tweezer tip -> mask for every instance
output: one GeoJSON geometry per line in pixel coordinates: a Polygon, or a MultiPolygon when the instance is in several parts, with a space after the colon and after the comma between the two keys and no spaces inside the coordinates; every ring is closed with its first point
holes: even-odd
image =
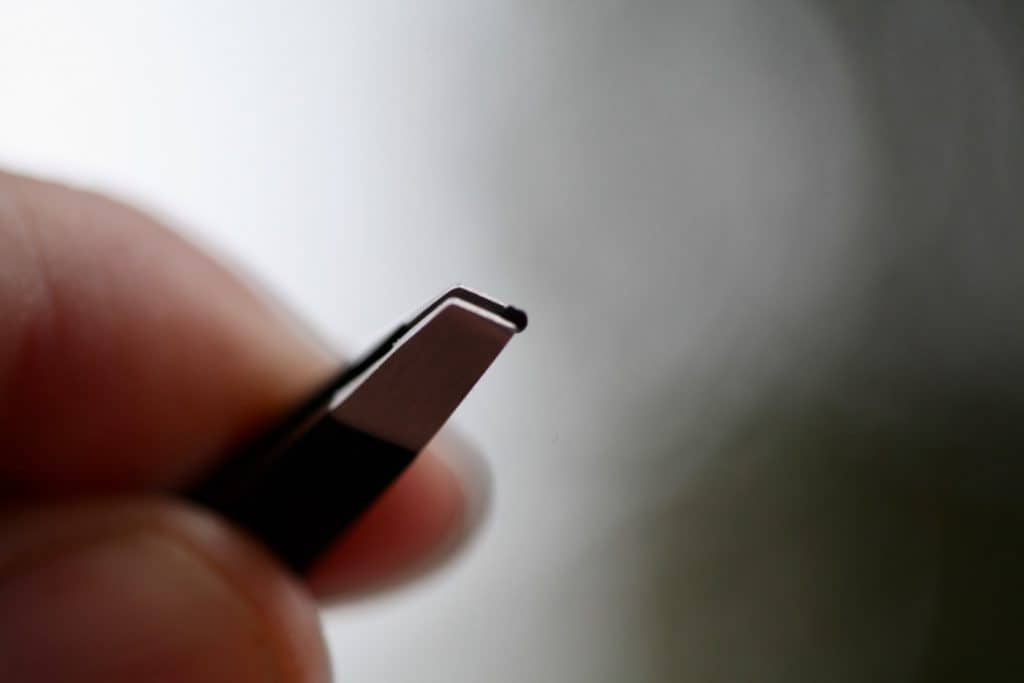
{"type": "Polygon", "coordinates": [[[526,329],[528,322],[528,317],[525,311],[512,306],[505,306],[504,311],[504,317],[515,326],[517,332],[521,332],[526,329]]]}
{"type": "Polygon", "coordinates": [[[457,283],[430,306],[419,316],[421,317],[448,298],[457,298],[480,307],[501,317],[515,327],[517,332],[521,332],[526,329],[528,321],[527,314],[522,310],[513,306],[503,304],[474,290],[457,283]]]}

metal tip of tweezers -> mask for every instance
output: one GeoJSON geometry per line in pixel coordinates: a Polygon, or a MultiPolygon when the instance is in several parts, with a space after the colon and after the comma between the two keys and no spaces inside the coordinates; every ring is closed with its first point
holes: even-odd
{"type": "Polygon", "coordinates": [[[447,291],[394,333],[373,355],[378,357],[342,387],[332,401],[332,417],[349,426],[414,451],[421,450],[442,426],[502,350],[512,336],[527,327],[526,313],[460,286],[447,291]]]}
{"type": "Polygon", "coordinates": [[[523,331],[527,326],[528,320],[525,312],[515,307],[503,304],[490,297],[461,285],[455,285],[432,301],[404,326],[404,330],[410,329],[439,307],[451,301],[455,300],[476,306],[485,311],[504,319],[515,327],[517,332],[523,331]]]}
{"type": "Polygon", "coordinates": [[[340,373],[253,444],[213,470],[190,490],[190,498],[215,510],[260,539],[291,568],[303,573],[356,518],[395,480],[429,442],[511,338],[526,326],[526,314],[465,288],[457,286],[436,299],[357,362],[340,373]]]}

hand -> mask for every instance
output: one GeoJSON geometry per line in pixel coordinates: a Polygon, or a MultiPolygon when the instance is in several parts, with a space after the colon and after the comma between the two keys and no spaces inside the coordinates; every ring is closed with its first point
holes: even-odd
{"type": "Polygon", "coordinates": [[[394,581],[434,558],[463,528],[466,496],[452,470],[435,454],[425,453],[314,570],[303,586],[259,546],[209,513],[167,495],[293,406],[335,370],[338,362],[222,268],[141,213],[101,197],[0,172],[0,572],[0,681],[220,681],[316,681],[330,678],[312,593],[320,597],[345,596],[394,581]]]}

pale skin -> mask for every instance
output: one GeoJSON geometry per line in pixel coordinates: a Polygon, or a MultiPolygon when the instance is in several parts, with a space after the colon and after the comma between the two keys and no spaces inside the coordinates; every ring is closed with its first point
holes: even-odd
{"type": "Polygon", "coordinates": [[[429,563],[464,531],[467,495],[442,454],[426,452],[303,580],[293,577],[256,543],[213,515],[171,494],[313,390],[341,362],[288,318],[220,265],[143,213],[101,196],[0,172],[0,539],[0,681],[155,681],[327,681],[330,673],[316,609],[317,600],[339,600],[391,585],[429,563]]]}

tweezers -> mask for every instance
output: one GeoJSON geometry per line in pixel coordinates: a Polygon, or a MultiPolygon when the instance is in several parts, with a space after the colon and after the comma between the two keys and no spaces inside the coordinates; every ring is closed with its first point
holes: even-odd
{"type": "Polygon", "coordinates": [[[216,511],[261,540],[286,564],[301,574],[387,489],[430,441],[514,335],[526,328],[527,318],[522,311],[460,286],[450,289],[396,329],[358,361],[344,369],[253,444],[209,474],[191,491],[191,499],[216,511]]]}

